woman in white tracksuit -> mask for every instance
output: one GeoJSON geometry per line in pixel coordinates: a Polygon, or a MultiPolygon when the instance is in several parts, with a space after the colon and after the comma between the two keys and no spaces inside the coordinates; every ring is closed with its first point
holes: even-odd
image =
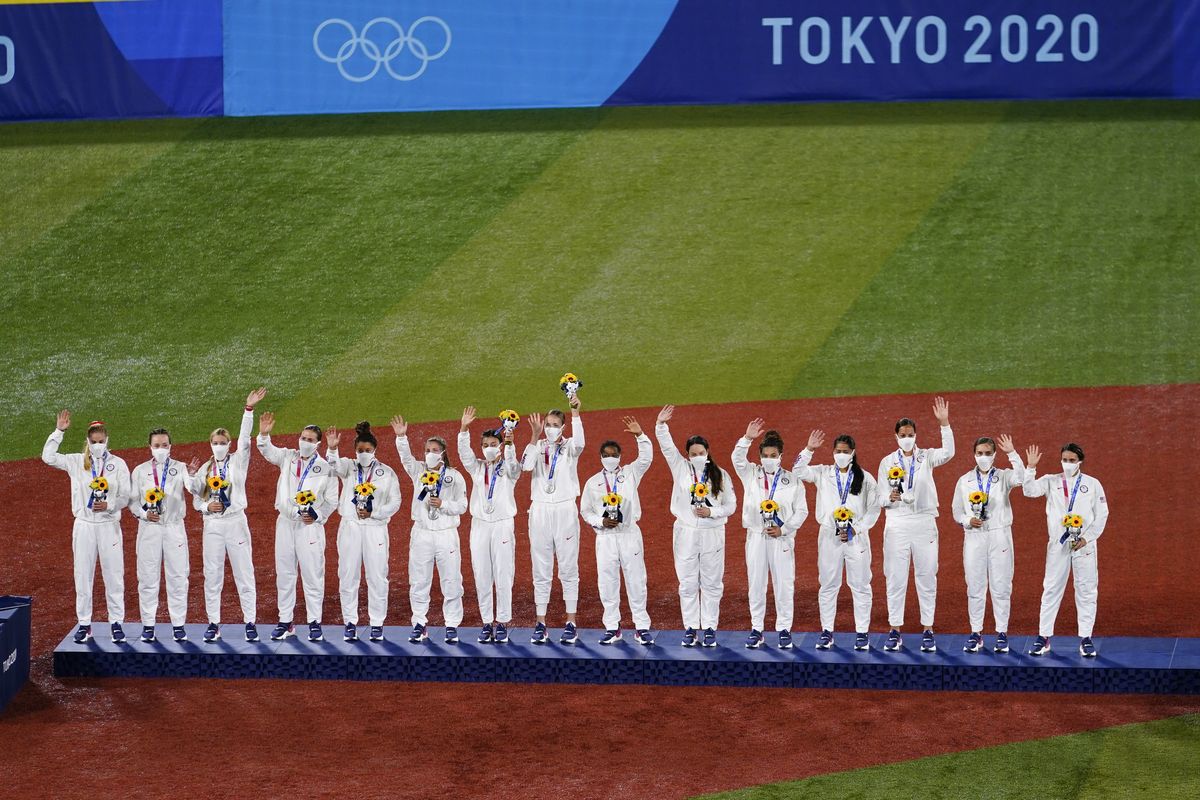
{"type": "Polygon", "coordinates": [[[414,484],[411,506],[412,527],[408,562],[413,629],[408,641],[417,644],[427,640],[427,625],[433,574],[436,565],[443,597],[444,637],[447,644],[458,643],[458,628],[463,618],[463,583],[461,569],[461,544],[458,531],[461,518],[468,508],[465,478],[450,465],[445,441],[438,436],[426,439],[422,460],[414,458],[407,436],[407,424],[401,415],[392,417],[392,424],[403,468],[414,484]],[[422,478],[428,472],[435,480],[430,486],[423,484],[422,478]]]}
{"type": "Polygon", "coordinates": [[[108,616],[114,643],[125,642],[123,627],[124,615],[123,546],[120,516],[130,490],[130,473],[126,463],[107,449],[108,432],[103,422],[94,420],[88,427],[83,453],[62,455],[58,451],[71,421],[70,413],[64,409],[57,416],[56,429],[48,437],[42,450],[42,461],[48,465],[66,472],[70,480],[71,507],[74,518],[72,537],[78,628],[74,636],[75,643],[83,643],[92,638],[93,592],[96,564],[99,560],[105,590],[108,616]],[[107,490],[92,490],[91,485],[102,477],[107,484],[107,490]]]}
{"type": "Polygon", "coordinates": [[[995,468],[994,463],[998,443],[989,437],[980,437],[974,444],[975,468],[960,477],[955,488],[952,504],[952,514],[964,531],[963,554],[971,634],[963,648],[965,652],[976,653],[983,648],[983,627],[987,596],[990,590],[997,634],[994,652],[1007,653],[1009,648],[1007,635],[1014,567],[1012,527],[1013,515],[1009,494],[1024,482],[1024,466],[1008,435],[999,435],[999,449],[1007,454],[1013,468],[995,468]]]}
{"type": "Polygon", "coordinates": [[[260,641],[256,626],[256,587],[251,536],[245,511],[247,507],[246,483],[250,461],[254,407],[266,394],[265,388],[258,388],[247,396],[235,450],[231,452],[229,431],[224,428],[214,429],[209,440],[212,455],[191,478],[188,487],[193,496],[193,508],[201,514],[203,523],[202,548],[205,605],[208,624],[203,641],[210,643],[220,640],[221,602],[227,555],[238,593],[245,629],[245,641],[260,641]],[[223,485],[214,491],[209,481],[218,481],[223,485]]]}
{"type": "Polygon", "coordinates": [[[471,445],[469,429],[476,416],[475,407],[464,409],[457,441],[458,454],[464,470],[472,479],[469,507],[471,515],[470,544],[471,560],[482,626],[478,642],[506,644],[508,640],[508,626],[512,620],[512,591],[515,578],[515,521],[516,511],[515,488],[521,474],[521,465],[516,456],[512,430],[500,428],[485,430],[480,438],[484,459],[477,459],[471,445]]]}
{"type": "Polygon", "coordinates": [[[1037,478],[1035,469],[1042,455],[1037,447],[1027,449],[1027,467],[1022,491],[1026,497],[1045,497],[1049,539],[1047,547],[1044,583],[1040,611],[1039,634],[1030,653],[1039,656],[1048,653],[1057,615],[1069,577],[1073,575],[1080,651],[1083,657],[1096,657],[1097,651],[1091,638],[1095,621],[1098,592],[1098,540],[1105,530],[1109,512],[1104,488],[1096,478],[1083,473],[1084,450],[1077,444],[1069,443],[1060,448],[1061,472],[1037,478]],[[1068,530],[1063,524],[1067,514],[1079,516],[1083,522],[1079,528],[1068,530]]]}
{"type": "Polygon", "coordinates": [[[605,632],[599,644],[612,645],[621,640],[620,619],[620,588],[623,575],[637,643],[647,647],[654,643],[650,633],[651,622],[647,609],[647,581],[642,533],[638,525],[641,515],[641,505],[638,491],[641,480],[651,465],[653,456],[652,444],[635,418],[628,416],[624,418],[625,430],[636,437],[638,457],[627,467],[621,465],[621,445],[612,439],[604,442],[600,446],[601,472],[591,477],[584,485],[580,508],[583,519],[596,533],[595,547],[598,587],[603,609],[605,632]],[[607,504],[604,497],[615,494],[616,505],[607,504]]]}
{"type": "Polygon", "coordinates": [[[306,426],[299,435],[298,449],[277,448],[269,439],[275,423],[273,412],[261,415],[257,447],[266,461],[280,469],[274,505],[278,513],[275,541],[275,562],[279,620],[271,635],[272,641],[279,641],[294,635],[297,571],[303,581],[305,616],[308,621],[309,641],[323,641],[321,624],[325,583],[325,524],[337,508],[338,486],[332,465],[317,452],[323,437],[322,429],[315,425],[306,426]],[[312,492],[314,502],[301,504],[298,497],[303,492],[312,492]]]}
{"type": "Polygon", "coordinates": [[[716,647],[725,562],[725,524],[736,512],[736,496],[729,474],[713,462],[707,440],[700,436],[691,436],[686,443],[686,457],[674,446],[668,425],[675,407],[668,405],[660,411],[655,429],[656,437],[672,474],[671,511],[675,518],[673,533],[674,560],[678,579],[681,610],[685,630],[682,644],[686,647],[696,647],[698,630],[703,629],[703,647],[716,647]]]}
{"type": "Polygon", "coordinates": [[[743,485],[742,523],[746,530],[746,558],[751,628],[746,644],[746,648],[758,648],[763,644],[768,576],[774,589],[776,620],[779,647],[784,650],[793,648],[791,632],[794,610],[795,558],[795,536],[809,514],[803,485],[790,471],[782,468],[783,439],[775,430],[763,432],[763,419],[755,419],[748,425],[745,436],[740,439],[733,450],[732,463],[743,485]],[[760,435],[765,436],[759,446],[760,465],[750,462],[747,457],[750,446],[760,435]],[[768,515],[760,506],[770,499],[779,505],[778,510],[768,515]]]}
{"type": "Polygon", "coordinates": [[[576,622],[579,588],[578,562],[580,533],[577,500],[580,494],[578,460],[584,451],[585,443],[578,396],[570,396],[572,435],[568,441],[563,438],[565,416],[561,410],[550,410],[543,419],[538,413],[529,416],[532,438],[522,456],[522,469],[531,473],[531,503],[529,511],[529,537],[537,621],[531,640],[533,644],[545,644],[548,640],[546,618],[553,580],[555,560],[557,561],[567,620],[559,640],[561,644],[576,644],[578,637],[576,622]]]}
{"type": "Polygon", "coordinates": [[[916,422],[906,417],[895,423],[897,450],[881,460],[878,471],[879,499],[882,508],[886,510],[883,539],[884,557],[883,561],[890,631],[884,649],[891,652],[901,649],[910,560],[913,568],[923,633],[920,649],[923,653],[937,651],[933,630],[936,602],[938,559],[938,499],[932,471],[950,460],[955,452],[947,401],[937,396],[932,410],[940,425],[942,447],[928,449],[916,447],[916,422]],[[895,466],[904,471],[903,479],[890,483],[888,473],[895,466]]]}
{"type": "Polygon", "coordinates": [[[369,637],[373,643],[384,639],[383,627],[388,608],[390,539],[388,525],[401,506],[401,487],[395,471],[377,459],[378,442],[368,421],[356,425],[355,458],[340,458],[337,449],[341,434],[333,429],[326,431],[327,450],[326,457],[342,484],[339,505],[340,522],[337,537],[339,592],[344,626],[344,641],[358,641],[359,593],[361,577],[365,571],[368,597],[369,637]]]}
{"type": "Polygon", "coordinates": [[[804,481],[813,483],[817,486],[816,517],[819,525],[818,540],[819,607],[822,629],[816,645],[817,649],[827,650],[833,646],[837,603],[843,576],[852,593],[856,636],[854,650],[864,651],[869,649],[868,635],[873,595],[872,586],[870,530],[880,515],[877,483],[857,463],[855,439],[845,433],[834,439],[833,455],[834,465],[809,465],[814,452],[824,442],[825,434],[820,430],[811,432],[805,449],[800,452],[793,467],[794,474],[804,481]]]}
{"type": "Polygon", "coordinates": [[[175,642],[187,641],[185,628],[189,579],[189,559],[188,544],[184,523],[188,503],[187,490],[191,480],[185,465],[170,458],[171,446],[170,435],[166,429],[158,428],[149,433],[149,445],[152,458],[132,469],[128,504],[132,514],[139,520],[136,547],[139,604],[142,626],[141,642],[155,642],[155,624],[160,592],[160,577],[165,573],[168,611],[175,642]],[[161,500],[153,503],[148,499],[148,492],[162,492],[161,500]]]}

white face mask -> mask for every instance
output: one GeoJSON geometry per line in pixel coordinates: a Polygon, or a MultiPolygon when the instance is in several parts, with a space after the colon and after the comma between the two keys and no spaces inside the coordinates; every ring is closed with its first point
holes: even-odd
{"type": "Polygon", "coordinates": [[[442,454],[438,452],[426,452],[424,460],[425,464],[428,469],[436,469],[442,461],[442,454]]]}
{"type": "Polygon", "coordinates": [[[1074,476],[1078,471],[1080,467],[1080,462],[1070,462],[1065,460],[1061,462],[1063,471],[1064,474],[1068,476],[1074,476]]]}
{"type": "Polygon", "coordinates": [[[488,446],[483,448],[483,454],[486,460],[493,461],[499,457],[501,450],[500,446],[488,446]]]}
{"type": "Polygon", "coordinates": [[[213,456],[216,460],[224,460],[228,455],[230,446],[227,442],[226,444],[210,444],[213,456]]]}
{"type": "Polygon", "coordinates": [[[306,458],[310,457],[317,451],[318,443],[300,439],[298,448],[301,457],[306,458]]]}
{"type": "Polygon", "coordinates": [[[915,447],[916,437],[914,436],[909,436],[907,437],[897,437],[898,444],[903,452],[907,453],[913,451],[915,447]]]}
{"type": "Polygon", "coordinates": [[[170,447],[160,447],[158,448],[151,448],[151,453],[154,461],[160,464],[164,463],[169,457],[170,451],[170,447]]]}
{"type": "Polygon", "coordinates": [[[773,473],[777,471],[781,464],[781,458],[772,458],[762,457],[761,462],[762,466],[767,473],[773,473]]]}
{"type": "Polygon", "coordinates": [[[547,426],[544,430],[547,440],[552,443],[557,442],[562,432],[562,428],[558,426],[547,426]]]}
{"type": "Polygon", "coordinates": [[[620,465],[620,457],[602,457],[601,459],[604,469],[608,471],[616,471],[620,465]]]}
{"type": "Polygon", "coordinates": [[[375,460],[374,451],[356,452],[356,458],[358,465],[365,468],[370,466],[375,460]]]}
{"type": "Polygon", "coordinates": [[[693,468],[699,472],[704,470],[707,466],[708,458],[706,454],[701,456],[691,456],[689,460],[693,468]]]}
{"type": "Polygon", "coordinates": [[[843,469],[849,466],[853,458],[853,453],[835,452],[834,455],[834,461],[839,469],[843,469]]]}
{"type": "Polygon", "coordinates": [[[987,471],[990,470],[994,462],[994,455],[976,455],[975,458],[978,468],[983,471],[987,471]]]}
{"type": "Polygon", "coordinates": [[[96,458],[103,456],[107,449],[107,441],[101,442],[93,442],[89,443],[89,450],[92,456],[96,458]]]}

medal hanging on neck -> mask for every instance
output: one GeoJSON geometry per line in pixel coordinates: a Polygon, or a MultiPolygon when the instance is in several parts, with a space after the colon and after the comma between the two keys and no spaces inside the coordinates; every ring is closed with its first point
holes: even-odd
{"type": "MultiPolygon", "coordinates": [[[[906,469],[907,479],[907,489],[911,492],[915,475],[916,467],[916,448],[914,447],[909,467],[906,469]]],[[[900,467],[905,470],[904,461],[904,455],[902,450],[898,449],[897,454],[900,467]]]]}
{"type": "Polygon", "coordinates": [[[560,448],[558,444],[551,444],[548,440],[547,445],[547,450],[544,455],[548,468],[548,473],[545,485],[545,491],[549,494],[555,493],[556,489],[555,475],[557,462],[560,448]],[[551,459],[549,452],[549,447],[554,447],[553,459],[551,459]]]}
{"type": "Polygon", "coordinates": [[[489,464],[485,462],[484,467],[484,473],[485,485],[487,489],[485,509],[485,513],[492,514],[495,510],[495,504],[493,498],[495,487],[498,481],[500,469],[502,465],[502,456],[491,469],[491,474],[489,480],[489,464]]]}

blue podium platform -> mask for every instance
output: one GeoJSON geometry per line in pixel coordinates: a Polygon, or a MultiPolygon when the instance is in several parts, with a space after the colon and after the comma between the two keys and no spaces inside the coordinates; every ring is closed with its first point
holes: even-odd
{"type": "Polygon", "coordinates": [[[1084,659],[1078,653],[1078,638],[1055,636],[1051,654],[1037,658],[1026,653],[1034,637],[1012,636],[1009,654],[961,652],[965,634],[939,634],[939,652],[919,653],[919,634],[905,636],[905,649],[893,654],[882,651],[884,633],[873,635],[869,652],[853,651],[853,634],[838,634],[832,651],[815,650],[816,633],[795,634],[795,650],[778,650],[773,632],[766,635],[770,644],[754,651],[743,647],[744,632],[721,631],[718,648],[682,648],[678,631],[657,632],[654,646],[637,646],[626,631],[625,641],[609,647],[598,644],[602,631],[582,629],[577,646],[530,644],[530,629],[513,629],[510,644],[476,644],[477,628],[459,628],[461,643],[446,645],[441,628],[429,628],[430,641],[416,646],[407,642],[408,628],[387,627],[385,642],[343,642],[341,626],[324,626],[325,642],[311,643],[305,638],[306,628],[297,627],[298,637],[273,643],[266,636],[270,627],[260,627],[263,642],[245,643],[241,625],[222,626],[223,639],[213,644],[202,643],[204,625],[187,625],[189,642],[174,643],[169,625],[158,625],[156,644],[136,641],[137,626],[129,626],[130,641],[117,646],[107,637],[107,626],[95,624],[96,640],[76,645],[69,634],[54,651],[54,674],[61,677],[163,677],[683,685],[819,688],[1187,694],[1200,694],[1200,639],[1097,638],[1098,658],[1084,659]]]}

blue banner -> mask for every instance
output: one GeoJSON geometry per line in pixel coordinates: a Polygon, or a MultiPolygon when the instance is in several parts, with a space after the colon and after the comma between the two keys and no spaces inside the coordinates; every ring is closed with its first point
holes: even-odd
{"type": "Polygon", "coordinates": [[[0,119],[20,119],[220,115],[222,111],[223,83],[220,0],[146,0],[142,2],[0,5],[0,119]]]}
{"type": "Polygon", "coordinates": [[[31,598],[27,596],[6,596],[0,596],[0,711],[1,713],[28,679],[31,659],[31,598]]]}

